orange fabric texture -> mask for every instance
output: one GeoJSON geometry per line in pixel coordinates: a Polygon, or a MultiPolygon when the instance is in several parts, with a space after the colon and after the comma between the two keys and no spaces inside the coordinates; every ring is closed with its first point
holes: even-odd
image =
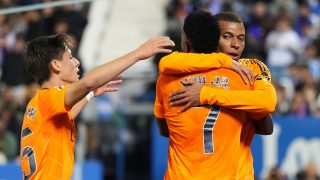
{"type": "Polygon", "coordinates": [[[246,134],[250,134],[250,132],[243,132],[242,126],[247,122],[247,114],[243,111],[224,108],[217,106],[205,106],[192,108],[181,114],[176,113],[182,106],[173,107],[169,105],[168,100],[169,95],[177,90],[184,88],[180,82],[188,78],[192,78],[205,84],[209,87],[213,87],[217,89],[250,89],[250,86],[244,84],[239,75],[232,71],[223,68],[216,70],[211,70],[198,73],[179,75],[170,75],[160,74],[157,83],[156,101],[155,102],[154,113],[157,118],[165,118],[169,129],[170,139],[168,155],[168,168],[165,175],[165,179],[199,179],[203,180],[210,179],[240,179],[244,178],[253,179],[253,170],[249,169],[245,171],[252,172],[241,177],[240,173],[244,168],[239,166],[242,161],[241,153],[243,146],[240,141],[241,136],[245,137],[246,134]]]}
{"type": "MultiPolygon", "coordinates": [[[[248,111],[251,112],[248,116],[252,119],[260,119],[269,113],[273,112],[276,104],[276,97],[275,90],[271,83],[271,75],[269,69],[261,61],[254,59],[240,59],[239,62],[243,65],[251,69],[255,77],[254,85],[250,88],[256,91],[237,90],[229,91],[220,88],[213,88],[209,86],[204,86],[201,91],[200,100],[202,104],[214,104],[235,109],[248,111]],[[265,97],[268,97],[267,101],[265,97]]],[[[215,54],[193,54],[191,59],[187,53],[176,53],[174,59],[168,56],[160,61],[161,68],[160,71],[165,74],[174,74],[172,75],[204,71],[202,70],[207,70],[218,67],[210,61],[215,61],[215,54]]],[[[254,123],[250,120],[244,122],[241,129],[239,151],[240,157],[238,162],[237,179],[254,179],[253,162],[252,153],[251,155],[250,147],[255,130],[254,123]]],[[[240,79],[239,83],[243,81],[240,79]]],[[[236,132],[235,135],[239,135],[236,132]]]]}
{"type": "Polygon", "coordinates": [[[66,90],[69,86],[38,90],[36,94],[29,103],[26,110],[23,121],[21,137],[21,152],[20,156],[21,160],[21,167],[25,177],[32,179],[70,179],[72,175],[74,164],[74,147],[76,139],[76,129],[74,121],[71,116],[70,110],[65,108],[64,102],[66,90]]]}
{"type": "MultiPolygon", "coordinates": [[[[256,91],[226,91],[223,89],[214,89],[211,87],[204,87],[201,92],[200,97],[201,104],[214,104],[235,109],[243,110],[255,113],[253,116],[256,120],[274,111],[276,104],[276,93],[271,81],[271,77],[269,69],[261,61],[254,59],[242,59],[238,61],[244,66],[247,66],[253,71],[255,78],[254,84],[252,88],[256,91]],[[264,98],[268,96],[268,99],[264,98]]],[[[193,54],[189,57],[189,53],[175,53],[165,57],[160,61],[159,68],[161,73],[168,74],[179,74],[197,72],[214,68],[219,68],[220,63],[216,61],[217,57],[217,53],[207,54],[193,54]]]]}
{"type": "Polygon", "coordinates": [[[165,74],[177,74],[195,72],[200,72],[208,69],[208,67],[215,69],[222,67],[230,67],[232,64],[232,59],[227,55],[223,53],[200,54],[190,53],[185,53],[175,52],[163,57],[159,63],[159,72],[165,74]],[[201,54],[201,58],[197,58],[200,56],[201,54]]]}

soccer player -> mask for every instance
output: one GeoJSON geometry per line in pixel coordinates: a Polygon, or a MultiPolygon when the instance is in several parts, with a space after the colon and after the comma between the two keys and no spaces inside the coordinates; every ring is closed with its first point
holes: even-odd
{"type": "MultiPolygon", "coordinates": [[[[248,91],[228,91],[220,89],[215,89],[211,87],[196,83],[192,79],[183,83],[190,87],[178,91],[172,94],[170,98],[171,105],[176,105],[187,104],[179,111],[182,112],[193,106],[197,106],[201,104],[214,104],[235,109],[239,109],[256,113],[251,115],[253,119],[258,119],[258,121],[247,121],[243,126],[243,132],[241,136],[240,142],[242,146],[242,157],[240,161],[239,175],[242,177],[251,174],[253,178],[252,156],[250,150],[251,143],[254,133],[263,134],[271,134],[273,129],[272,119],[269,113],[273,112],[276,104],[276,100],[275,91],[271,83],[271,76],[267,67],[261,62],[255,59],[241,59],[239,62],[243,65],[249,67],[254,73],[255,79],[252,91],[248,95],[248,91]]],[[[245,30],[241,19],[236,13],[221,13],[215,16],[218,20],[221,33],[219,43],[219,51],[228,54],[235,60],[239,60],[244,46],[245,30]]],[[[210,62],[216,58],[214,54],[194,54],[192,58],[188,58],[188,54],[179,53],[175,53],[174,59],[169,57],[173,55],[167,56],[165,60],[161,60],[160,65],[160,73],[174,74],[196,72],[202,70],[206,70],[216,67],[210,62]],[[205,63],[197,63],[200,61],[205,63]]],[[[165,134],[166,132],[165,128],[161,131],[165,134]]]]}
{"type": "MultiPolygon", "coordinates": [[[[215,16],[219,22],[220,34],[219,46],[218,51],[228,54],[233,60],[238,61],[243,65],[251,69],[254,75],[255,79],[253,87],[254,91],[249,94],[244,91],[237,93],[228,92],[224,90],[209,88],[211,87],[202,87],[202,85],[191,80],[185,82],[185,84],[191,87],[173,93],[170,97],[171,105],[178,105],[185,104],[185,106],[178,111],[182,112],[193,106],[199,106],[202,102],[200,101],[209,101],[209,104],[214,104],[226,107],[248,111],[257,113],[255,118],[261,117],[260,121],[254,121],[256,134],[268,135],[273,132],[272,116],[268,113],[273,112],[276,104],[276,99],[275,90],[271,82],[271,75],[269,70],[264,63],[256,59],[239,59],[245,46],[245,29],[242,19],[237,14],[230,12],[223,12],[216,15],[215,16]],[[260,101],[263,97],[264,101],[260,101]]],[[[170,55],[164,58],[160,63],[159,68],[162,73],[171,74],[186,73],[220,67],[209,61],[216,59],[215,54],[194,54],[192,58],[188,58],[188,54],[182,53],[177,53],[174,58],[170,58],[170,55]],[[181,62],[180,59],[185,59],[189,59],[181,62]],[[197,63],[200,61],[203,61],[207,63],[197,63]]]]}
{"type": "MultiPolygon", "coordinates": [[[[250,90],[249,84],[245,84],[237,73],[228,69],[221,68],[194,72],[186,74],[178,74],[170,75],[163,73],[159,75],[156,86],[157,90],[154,111],[158,124],[167,123],[170,135],[170,139],[168,155],[168,168],[165,175],[165,179],[225,179],[250,178],[254,174],[239,176],[239,169],[241,166],[242,158],[241,153],[243,148],[239,140],[248,141],[245,135],[251,132],[243,132],[243,125],[249,122],[248,113],[240,110],[234,110],[217,106],[208,106],[204,105],[200,107],[194,108],[182,113],[178,113],[180,106],[170,106],[168,99],[171,93],[183,88],[185,79],[194,79],[208,86],[216,87],[229,90],[250,90]]],[[[203,53],[208,54],[216,51],[218,46],[219,32],[218,26],[210,13],[202,11],[197,11],[189,14],[184,23],[182,37],[182,44],[183,50],[192,56],[196,53],[203,53]]],[[[171,55],[171,57],[179,56],[178,52],[171,55]]],[[[196,63],[202,63],[201,60],[196,63]]],[[[183,60],[188,61],[189,58],[183,60]]]]}
{"type": "Polygon", "coordinates": [[[27,45],[24,60],[25,68],[40,85],[40,89],[37,90],[36,94],[30,101],[27,106],[23,121],[21,136],[21,151],[20,158],[24,179],[70,179],[72,175],[74,164],[74,149],[77,133],[74,119],[91,98],[99,95],[109,90],[108,83],[119,75],[123,71],[140,60],[145,59],[157,53],[169,53],[171,50],[164,48],[175,45],[168,37],[161,37],[148,40],[138,48],[119,58],[95,68],[80,80],[78,73],[79,61],[73,57],[70,48],[71,46],[68,35],[57,35],[40,37],[33,40],[27,45]]]}

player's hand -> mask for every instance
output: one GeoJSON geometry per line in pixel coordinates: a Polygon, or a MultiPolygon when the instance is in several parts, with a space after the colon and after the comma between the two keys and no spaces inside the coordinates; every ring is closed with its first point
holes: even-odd
{"type": "Polygon", "coordinates": [[[136,48],[135,53],[137,53],[138,57],[139,60],[146,59],[158,53],[171,53],[172,51],[172,50],[168,48],[171,47],[175,46],[175,44],[169,37],[161,36],[162,37],[152,38],[150,39],[143,44],[137,49],[136,48]]]}
{"type": "Polygon", "coordinates": [[[122,84],[122,74],[118,75],[120,76],[117,76],[114,80],[110,81],[104,85],[100,87],[93,91],[94,93],[94,97],[100,96],[101,95],[107,92],[114,92],[119,90],[119,88],[113,87],[111,86],[122,84]]]}
{"type": "Polygon", "coordinates": [[[239,62],[235,61],[233,61],[231,67],[228,68],[238,73],[246,84],[248,83],[249,80],[250,85],[253,85],[254,79],[254,75],[252,71],[248,67],[242,66],[239,62]]]}
{"type": "Polygon", "coordinates": [[[169,101],[171,106],[184,105],[178,112],[179,113],[181,113],[187,110],[192,107],[200,106],[200,93],[203,86],[203,84],[193,80],[186,80],[182,82],[180,83],[182,83],[187,87],[185,88],[177,91],[173,93],[169,96],[169,101]]]}

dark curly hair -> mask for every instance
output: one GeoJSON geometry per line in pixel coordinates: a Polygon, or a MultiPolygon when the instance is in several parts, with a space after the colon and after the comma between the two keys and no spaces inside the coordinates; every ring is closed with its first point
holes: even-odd
{"type": "Polygon", "coordinates": [[[188,40],[191,44],[193,50],[197,53],[211,53],[217,51],[218,46],[219,44],[219,40],[220,32],[218,24],[216,20],[212,14],[206,11],[200,10],[196,11],[194,11],[189,14],[186,18],[184,23],[183,30],[188,40]]]}

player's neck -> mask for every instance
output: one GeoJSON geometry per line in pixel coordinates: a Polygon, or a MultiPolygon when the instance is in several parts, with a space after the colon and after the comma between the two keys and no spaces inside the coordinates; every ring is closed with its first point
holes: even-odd
{"type": "Polygon", "coordinates": [[[48,79],[50,80],[45,81],[40,87],[42,89],[47,89],[59,86],[65,85],[67,83],[63,81],[57,76],[52,76],[48,79]]]}

